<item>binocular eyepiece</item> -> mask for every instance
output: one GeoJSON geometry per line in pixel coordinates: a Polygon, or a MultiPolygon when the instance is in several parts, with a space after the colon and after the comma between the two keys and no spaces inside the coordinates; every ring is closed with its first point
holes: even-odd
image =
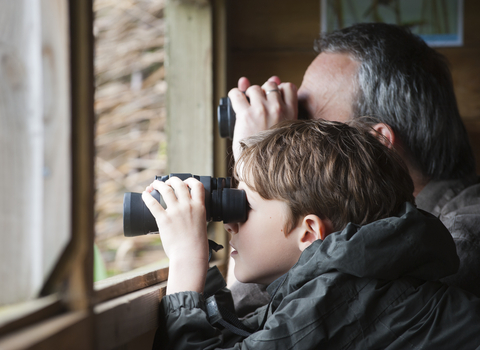
{"type": "MultiPolygon", "coordinates": [[[[205,193],[206,221],[223,221],[224,223],[235,222],[245,222],[247,218],[247,201],[245,191],[239,189],[231,188],[231,178],[215,178],[208,176],[199,176],[186,173],[180,173],[163,176],[156,176],[155,180],[165,181],[174,176],[178,177],[182,180],[193,177],[200,181],[204,185],[205,193]]],[[[124,236],[129,237],[159,232],[155,219],[143,201],[140,193],[129,192],[124,194],[124,205],[123,214],[124,236]]],[[[165,209],[167,207],[162,197],[158,191],[155,190],[150,193],[165,209]]]]}

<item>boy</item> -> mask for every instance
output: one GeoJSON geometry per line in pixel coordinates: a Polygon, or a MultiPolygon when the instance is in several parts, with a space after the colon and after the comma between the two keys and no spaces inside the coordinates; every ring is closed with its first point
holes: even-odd
{"type": "Polygon", "coordinates": [[[154,182],[143,194],[144,201],[156,218],[165,251],[170,259],[170,272],[166,295],[162,301],[165,319],[162,347],[177,349],[251,348],[260,349],[284,348],[307,349],[326,348],[431,349],[473,349],[480,345],[480,300],[462,291],[433,281],[456,272],[458,259],[452,237],[438,219],[413,207],[413,185],[405,167],[396,154],[376,139],[368,129],[341,123],[309,120],[288,122],[243,142],[240,159],[235,164],[234,175],[239,182],[238,187],[245,190],[250,207],[246,223],[224,224],[231,235],[232,256],[235,260],[235,277],[242,282],[268,284],[271,301],[242,322],[253,334],[236,335],[227,330],[212,325],[209,310],[202,295],[208,268],[208,248],[202,185],[194,179],[183,181],[173,178],[164,183],[154,182]],[[168,207],[165,211],[149,194],[154,188],[160,191],[168,207]]]}

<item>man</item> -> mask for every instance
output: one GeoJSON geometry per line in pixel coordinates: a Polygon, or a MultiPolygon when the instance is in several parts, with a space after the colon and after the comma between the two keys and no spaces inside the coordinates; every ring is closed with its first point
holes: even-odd
{"type": "MultiPolygon", "coordinates": [[[[461,262],[458,273],[442,280],[448,284],[458,286],[480,296],[480,185],[475,173],[475,162],[466,131],[459,115],[449,69],[444,57],[429,47],[419,38],[401,27],[378,23],[357,25],[325,35],[317,41],[316,48],[320,53],[308,68],[298,92],[293,84],[280,82],[279,78],[273,77],[262,86],[251,86],[246,78],[240,78],[238,89],[231,89],[229,96],[237,116],[233,144],[234,156],[237,157],[239,140],[268,128],[282,120],[297,118],[297,101],[306,111],[308,118],[344,121],[365,116],[373,128],[385,137],[385,142],[396,150],[407,165],[415,186],[414,191],[417,206],[439,217],[453,236],[461,262]]],[[[232,287],[235,296],[242,287],[232,287]]]]}

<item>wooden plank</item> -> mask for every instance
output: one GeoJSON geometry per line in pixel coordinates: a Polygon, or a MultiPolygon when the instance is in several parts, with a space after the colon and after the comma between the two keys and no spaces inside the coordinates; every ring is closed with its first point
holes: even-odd
{"type": "Polygon", "coordinates": [[[70,223],[71,219],[71,199],[69,195],[71,186],[70,141],[70,100],[69,37],[68,3],[64,0],[41,0],[42,48],[43,114],[44,141],[43,156],[43,209],[44,207],[42,236],[44,250],[42,259],[43,263],[44,278],[54,267],[71,237],[70,223]]]}
{"type": "Polygon", "coordinates": [[[266,51],[262,52],[232,52],[229,71],[229,89],[236,86],[238,78],[242,76],[246,76],[251,80],[252,84],[262,85],[267,79],[273,75],[278,75],[283,81],[295,83],[298,88],[300,86],[306,69],[316,56],[313,49],[309,52],[298,52],[294,51],[270,52],[266,51]]]}
{"type": "Polygon", "coordinates": [[[89,310],[93,301],[93,253],[94,221],[94,112],[93,108],[94,94],[93,55],[93,23],[92,0],[80,1],[70,0],[69,4],[70,34],[71,47],[70,60],[71,86],[71,128],[76,131],[71,134],[71,155],[72,159],[71,182],[71,195],[72,215],[70,225],[72,239],[51,274],[42,291],[43,295],[62,290],[67,293],[66,300],[71,310],[89,310]],[[65,291],[64,286],[67,281],[69,288],[65,291]]]}
{"type": "Polygon", "coordinates": [[[2,244],[0,244],[0,255],[2,259],[2,267],[0,271],[0,279],[2,283],[2,292],[0,296],[0,305],[18,302],[33,298],[39,291],[43,282],[42,259],[44,250],[42,237],[43,215],[43,147],[44,143],[42,101],[41,40],[40,4],[38,0],[21,0],[2,3],[2,12],[0,24],[0,102],[0,163],[2,167],[0,174],[0,225],[2,232],[2,244]]]}
{"type": "Polygon", "coordinates": [[[83,312],[79,311],[66,314],[52,318],[38,324],[23,329],[0,339],[0,349],[5,350],[23,349],[26,350],[48,350],[62,348],[62,349],[77,350],[94,349],[93,345],[89,336],[88,337],[90,325],[92,321],[89,317],[87,312],[83,312]]]}
{"type": "MultiPolygon", "coordinates": [[[[113,349],[128,344],[132,344],[133,340],[146,334],[147,337],[151,337],[151,333],[147,333],[158,327],[159,306],[161,299],[165,294],[166,290],[167,282],[162,282],[110,300],[97,304],[94,309],[96,328],[96,345],[99,350],[113,349]]],[[[219,263],[217,266],[225,277],[227,270],[227,265],[219,263]]],[[[218,262],[211,262],[210,266],[216,265],[218,262]]]]}
{"type": "Polygon", "coordinates": [[[95,298],[98,303],[104,302],[111,299],[154,285],[167,280],[168,276],[168,268],[158,269],[158,266],[147,266],[126,273],[115,276],[109,278],[95,283],[96,296],[95,298]]]}
{"type": "Polygon", "coordinates": [[[213,175],[213,112],[212,43],[211,8],[208,1],[182,1],[168,0],[166,5],[167,41],[166,78],[168,86],[167,92],[168,144],[168,172],[185,172],[200,175],[213,175]]]}
{"type": "Polygon", "coordinates": [[[480,2],[477,0],[464,0],[464,47],[479,47],[480,43],[480,23],[478,19],[480,14],[480,2]]]}
{"type": "Polygon", "coordinates": [[[21,328],[29,326],[44,319],[55,316],[65,311],[62,303],[58,295],[50,295],[50,296],[6,307],[0,308],[0,337],[15,331],[21,328]]]}
{"type": "Polygon", "coordinates": [[[479,118],[474,121],[466,121],[465,124],[468,134],[470,143],[473,149],[476,161],[477,169],[477,174],[480,174],[480,118],[479,118]]]}
{"type": "MultiPolygon", "coordinates": [[[[159,268],[159,264],[151,264],[138,269],[133,270],[129,272],[117,275],[95,283],[95,299],[96,303],[101,303],[127,294],[135,291],[155,285],[159,283],[167,281],[169,269],[167,268],[159,268]]],[[[223,274],[226,270],[226,263],[224,258],[221,260],[212,260],[210,266],[216,265],[223,274]]]]}
{"type": "Polygon", "coordinates": [[[145,333],[158,327],[159,306],[161,299],[165,294],[166,288],[166,283],[161,283],[97,305],[94,309],[96,317],[96,343],[97,349],[102,350],[113,349],[128,343],[133,339],[145,333]]]}
{"type": "MultiPolygon", "coordinates": [[[[216,104],[214,104],[214,128],[213,132],[214,142],[214,176],[221,177],[231,176],[227,170],[229,159],[228,155],[227,140],[220,137],[217,118],[217,108],[220,98],[227,96],[227,38],[226,3],[222,0],[215,0],[213,3],[213,23],[214,45],[214,58],[213,71],[215,84],[214,85],[214,100],[216,104]]],[[[228,234],[224,228],[223,223],[215,222],[209,224],[209,229],[214,232],[214,240],[219,244],[223,245],[225,248],[214,254],[214,259],[219,259],[224,264],[228,264],[229,251],[228,238],[228,234]]]]}
{"type": "Polygon", "coordinates": [[[227,176],[227,144],[226,139],[220,138],[217,119],[216,108],[221,98],[227,96],[227,40],[226,5],[224,0],[215,0],[214,3],[213,29],[214,39],[214,60],[213,64],[214,70],[214,100],[216,104],[214,104],[214,145],[214,155],[215,159],[214,166],[214,174],[218,177],[223,177],[227,176]]]}
{"type": "Polygon", "coordinates": [[[451,65],[452,76],[459,109],[461,115],[465,120],[480,119],[480,99],[477,97],[480,96],[480,44],[475,48],[468,48],[446,49],[440,50],[447,58],[451,65]]]}
{"type": "Polygon", "coordinates": [[[309,49],[313,47],[313,42],[317,37],[320,30],[320,0],[304,0],[300,1],[290,0],[249,0],[229,2],[228,19],[229,44],[232,50],[282,50],[309,49]]]}
{"type": "Polygon", "coordinates": [[[127,343],[116,349],[117,350],[151,350],[155,335],[157,329],[153,329],[143,334],[138,337],[134,338],[127,343]]]}

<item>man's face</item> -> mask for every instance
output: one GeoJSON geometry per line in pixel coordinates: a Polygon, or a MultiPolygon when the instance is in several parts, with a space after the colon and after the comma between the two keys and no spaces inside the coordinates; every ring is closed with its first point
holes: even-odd
{"type": "Polygon", "coordinates": [[[359,64],[350,58],[347,54],[329,53],[320,53],[310,65],[305,74],[301,85],[298,92],[299,101],[304,107],[310,118],[344,122],[350,119],[352,115],[352,102],[355,91],[355,77],[359,64]]]}
{"type": "Polygon", "coordinates": [[[235,261],[234,273],[238,281],[245,283],[252,283],[269,284],[289,271],[299,259],[301,252],[294,231],[300,229],[296,227],[291,234],[286,236],[284,231],[289,212],[289,208],[285,202],[277,200],[264,200],[257,192],[253,191],[241,181],[238,188],[245,190],[250,207],[247,221],[243,223],[229,223],[224,226],[231,235],[230,244],[233,248],[231,256],[235,261]]]}

